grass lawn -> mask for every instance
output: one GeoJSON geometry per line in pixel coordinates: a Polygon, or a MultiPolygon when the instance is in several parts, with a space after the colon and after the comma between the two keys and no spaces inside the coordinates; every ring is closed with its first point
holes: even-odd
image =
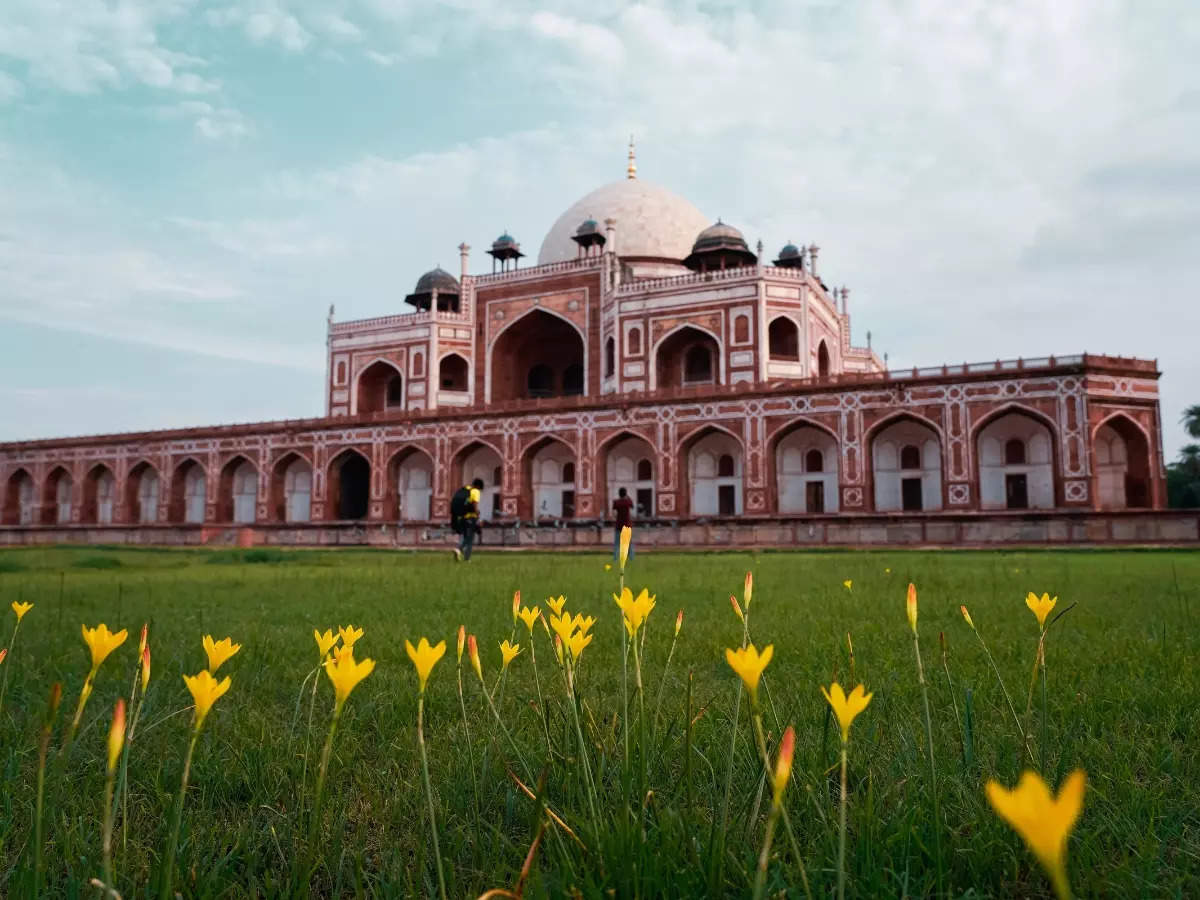
{"type": "MultiPolygon", "coordinates": [[[[309,841],[302,818],[333,705],[331,684],[321,676],[310,738],[300,686],[318,660],[312,631],[352,623],[366,629],[354,652],[378,665],[350,696],[337,730],[310,880],[314,896],[426,896],[439,891],[416,739],[417,690],[403,639],[447,640],[447,652],[430,677],[424,712],[430,773],[448,896],[473,898],[492,888],[513,889],[542,817],[505,772],[508,767],[532,788],[545,770],[545,801],[576,833],[583,847],[555,825],[544,832],[524,888],[525,896],[750,896],[770,799],[737,678],[724,660],[724,648],[739,646],[743,630],[727,599],[753,571],[752,638],[776,648],[761,695],[772,758],[783,726],[796,727],[795,765],[785,799],[814,896],[831,896],[837,878],[839,735],[818,685],[864,683],[875,695],[850,732],[846,895],[854,897],[930,896],[938,890],[937,837],[946,896],[995,897],[1049,896],[1048,881],[1019,839],[989,808],[982,787],[989,777],[1011,787],[1033,759],[1053,788],[1077,766],[1088,773],[1084,810],[1069,843],[1069,870],[1077,896],[1200,897],[1200,555],[1194,552],[1065,552],[645,553],[630,564],[628,582],[658,595],[643,652],[646,770],[643,790],[636,700],[630,707],[630,764],[626,766],[620,618],[611,596],[617,577],[596,554],[493,553],[485,545],[468,566],[428,553],[137,550],[73,548],[0,550],[0,647],[14,624],[10,600],[32,601],[4,670],[9,681],[0,720],[0,897],[28,896],[39,725],[52,681],[65,689],[51,752],[70,722],[89,663],[80,624],[129,628],[129,639],[102,666],[71,755],[48,777],[43,880],[56,896],[97,896],[86,881],[100,875],[105,740],[115,700],[130,690],[141,623],[149,621],[154,673],[129,761],[128,814],[116,827],[114,880],[123,897],[154,896],[190,732],[191,698],[180,676],[204,668],[201,635],[230,636],[243,647],[218,673],[232,676],[232,689],[216,703],[196,744],[173,888],[188,897],[292,896],[309,841]],[[495,700],[521,758],[499,730],[464,658],[466,733],[455,673],[455,632],[460,622],[478,637],[488,689],[499,670],[499,642],[512,634],[511,596],[518,588],[528,606],[565,593],[569,610],[598,617],[578,674],[584,734],[599,807],[593,819],[570,702],[541,624],[534,632],[542,705],[529,652],[518,656],[495,700]],[[966,603],[1024,720],[1039,629],[1023,600],[1028,590],[1059,596],[1058,610],[1076,604],[1047,635],[1047,717],[1035,692],[1028,750],[978,641],[958,611],[966,603]],[[909,580],[919,588],[921,648],[930,689],[941,828],[934,828],[922,701],[904,600],[909,580]],[[663,673],[679,608],[686,618],[664,683],[663,673]],[[737,748],[730,754],[735,705],[741,710],[737,748]],[[950,691],[938,634],[947,636],[950,691]]],[[[803,897],[801,870],[782,830],[776,833],[767,879],[767,894],[803,897]]]]}

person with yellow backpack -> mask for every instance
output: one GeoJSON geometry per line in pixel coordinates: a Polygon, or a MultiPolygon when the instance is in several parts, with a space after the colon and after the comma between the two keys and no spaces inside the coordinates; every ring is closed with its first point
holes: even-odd
{"type": "Polygon", "coordinates": [[[469,561],[476,536],[479,532],[479,504],[484,483],[481,478],[475,478],[472,483],[459,488],[452,497],[450,507],[451,527],[459,536],[459,546],[452,551],[457,561],[469,561]]]}

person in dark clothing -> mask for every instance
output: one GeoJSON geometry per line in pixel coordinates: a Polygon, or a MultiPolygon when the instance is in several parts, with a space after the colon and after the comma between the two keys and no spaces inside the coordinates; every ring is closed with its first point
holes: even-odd
{"type": "Polygon", "coordinates": [[[460,541],[459,546],[455,551],[456,558],[460,561],[470,561],[474,541],[480,530],[479,523],[479,504],[484,483],[481,478],[475,478],[469,488],[466,508],[457,524],[459,529],[460,541]]]}
{"type": "MultiPolygon", "coordinates": [[[[632,516],[633,502],[628,496],[626,488],[620,487],[618,493],[618,497],[613,504],[615,522],[614,533],[613,556],[614,563],[619,561],[620,534],[622,527],[632,527],[632,516]]],[[[631,536],[629,551],[629,560],[634,557],[633,541],[631,536]]]]}

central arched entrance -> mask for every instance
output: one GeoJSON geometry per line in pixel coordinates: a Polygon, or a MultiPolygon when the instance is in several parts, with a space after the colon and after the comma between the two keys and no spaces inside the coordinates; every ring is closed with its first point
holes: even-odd
{"type": "Polygon", "coordinates": [[[1101,509],[1145,508],[1150,506],[1151,498],[1149,447],[1145,434],[1132,420],[1123,415],[1116,415],[1104,422],[1095,432],[1094,451],[1097,505],[1101,509]]]}
{"type": "Polygon", "coordinates": [[[434,480],[434,467],[432,458],[425,452],[415,447],[408,447],[394,454],[388,464],[388,477],[396,518],[403,522],[421,522],[430,521],[434,480]]]}
{"type": "Polygon", "coordinates": [[[575,516],[576,481],[576,464],[574,452],[565,444],[553,438],[544,438],[527,451],[526,460],[527,481],[531,489],[532,514],[534,518],[571,518],[575,516]]]}
{"type": "Polygon", "coordinates": [[[731,434],[716,428],[708,428],[687,442],[683,449],[684,459],[680,471],[685,472],[690,516],[739,516],[743,510],[742,484],[743,456],[741,444],[731,434]]]}
{"type": "Polygon", "coordinates": [[[605,516],[612,515],[612,506],[617,497],[620,488],[625,488],[633,501],[635,513],[638,518],[654,517],[655,511],[655,451],[648,441],[636,435],[626,435],[615,440],[606,451],[604,458],[607,503],[605,516]]]}
{"type": "Polygon", "coordinates": [[[584,342],[577,328],[565,319],[541,309],[534,309],[509,325],[494,342],[490,354],[490,399],[496,403],[528,398],[540,398],[586,394],[586,372],[584,342]]]}
{"type": "Polygon", "coordinates": [[[940,510],[942,506],[942,483],[940,442],[937,432],[933,428],[914,419],[905,417],[894,421],[873,435],[870,445],[876,511],[917,511],[940,510]]]}
{"type": "Polygon", "coordinates": [[[800,424],[785,433],[775,444],[775,466],[778,507],[780,513],[806,513],[811,514],[838,512],[838,484],[839,458],[837,442],[828,431],[810,424],[800,424]]]}
{"type": "Polygon", "coordinates": [[[356,406],[356,413],[374,413],[394,409],[403,409],[405,404],[404,379],[398,367],[389,361],[377,360],[363,370],[357,379],[356,406]]]}
{"type": "Polygon", "coordinates": [[[1011,411],[997,416],[980,429],[977,437],[980,507],[984,509],[1049,509],[1055,507],[1055,493],[1053,471],[1053,437],[1048,426],[1032,415],[1021,411],[1011,411]]]}
{"type": "Polygon", "coordinates": [[[503,477],[503,464],[499,453],[490,445],[477,441],[463,448],[456,456],[452,471],[458,475],[449,485],[451,495],[461,486],[472,483],[476,478],[483,482],[479,504],[479,518],[484,521],[501,517],[501,493],[503,477]]]}
{"type": "Polygon", "coordinates": [[[367,518],[369,507],[371,468],[368,460],[356,450],[348,449],[343,451],[331,461],[328,474],[329,496],[329,518],[335,520],[358,520],[367,518]]]}

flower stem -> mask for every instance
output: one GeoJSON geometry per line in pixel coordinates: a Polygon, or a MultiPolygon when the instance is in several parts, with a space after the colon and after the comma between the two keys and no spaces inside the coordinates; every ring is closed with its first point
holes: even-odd
{"type": "Polygon", "coordinates": [[[919,637],[914,627],[913,634],[914,652],[916,657],[918,678],[922,693],[928,757],[930,770],[930,787],[934,818],[934,834],[935,860],[937,880],[937,894],[941,896],[943,879],[941,845],[940,810],[933,735],[927,683],[924,674],[923,664],[919,647],[919,637]]]}
{"type": "Polygon", "coordinates": [[[847,820],[847,741],[843,740],[841,747],[840,799],[839,820],[839,838],[838,861],[837,892],[838,900],[844,900],[845,894],[845,855],[847,820]]]}
{"type": "Polygon", "coordinates": [[[75,714],[63,744],[59,749],[58,757],[64,761],[69,757],[69,753],[80,724],[85,706],[92,692],[97,668],[93,667],[89,672],[82,687],[75,714]]]}
{"type": "Polygon", "coordinates": [[[672,641],[662,675],[657,693],[653,723],[653,732],[656,737],[657,732],[665,683],[671,663],[678,638],[678,633],[676,633],[672,641]]]}
{"type": "Polygon", "coordinates": [[[13,630],[7,649],[6,657],[8,661],[8,665],[3,667],[2,680],[0,683],[0,710],[2,712],[5,695],[6,695],[8,670],[12,665],[12,656],[16,638],[20,623],[20,619],[18,618],[13,630]]]}
{"type": "Polygon", "coordinates": [[[40,894],[43,844],[42,836],[43,832],[46,763],[60,696],[61,686],[57,683],[52,687],[50,704],[44,721],[40,736],[34,824],[34,867],[33,896],[40,894]]]}
{"type": "Polygon", "coordinates": [[[190,768],[200,729],[198,724],[193,730],[184,761],[180,790],[175,805],[165,865],[162,873],[159,894],[161,900],[170,900],[174,865],[185,797],[190,775],[190,768]]]}
{"type": "Polygon", "coordinates": [[[530,633],[530,646],[531,660],[535,675],[535,682],[538,698],[540,714],[547,745],[548,759],[553,759],[553,750],[548,727],[548,713],[540,684],[540,677],[538,671],[536,659],[536,643],[533,638],[533,633],[531,628],[530,633]]]}
{"type": "Polygon", "coordinates": [[[753,892],[754,900],[760,900],[765,895],[767,870],[774,831],[779,814],[780,806],[773,802],[768,816],[763,844],[759,857],[753,892]]]}
{"type": "Polygon", "coordinates": [[[1026,750],[1030,756],[1031,762],[1033,761],[1031,748],[1029,748],[1025,730],[1017,713],[999,670],[986,644],[978,630],[972,628],[978,638],[1000,686],[1026,750]]]}
{"type": "Polygon", "coordinates": [[[418,701],[417,736],[421,759],[423,779],[427,797],[431,836],[436,864],[440,897],[445,900],[446,896],[446,890],[443,872],[443,868],[438,839],[434,799],[429,773],[423,727],[424,690],[421,690],[418,701]]]}
{"type": "Polygon", "coordinates": [[[112,863],[112,841],[114,805],[114,795],[116,771],[115,767],[107,771],[105,784],[103,818],[102,843],[103,878],[106,886],[110,891],[115,890],[112,863]]]}
{"type": "Polygon", "coordinates": [[[478,781],[474,768],[473,755],[468,717],[466,711],[463,690],[461,664],[457,670],[457,679],[458,695],[463,719],[465,740],[468,759],[468,767],[471,773],[474,802],[474,807],[477,829],[479,825],[480,808],[478,781]]]}

